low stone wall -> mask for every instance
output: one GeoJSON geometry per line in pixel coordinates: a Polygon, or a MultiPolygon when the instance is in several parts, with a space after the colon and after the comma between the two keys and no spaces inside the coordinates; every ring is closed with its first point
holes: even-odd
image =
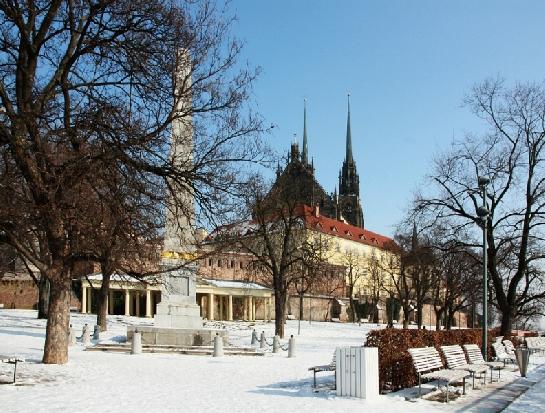
{"type": "Polygon", "coordinates": [[[38,290],[33,280],[0,280],[0,304],[3,304],[5,309],[37,309],[38,290]]]}
{"type": "MultiPolygon", "coordinates": [[[[328,297],[316,296],[303,296],[303,320],[326,321],[330,321],[332,318],[341,321],[348,321],[347,305],[340,304],[340,302],[336,299],[328,297]]],[[[289,298],[288,307],[288,314],[291,314],[295,319],[299,319],[300,297],[291,295],[289,298]]]]}

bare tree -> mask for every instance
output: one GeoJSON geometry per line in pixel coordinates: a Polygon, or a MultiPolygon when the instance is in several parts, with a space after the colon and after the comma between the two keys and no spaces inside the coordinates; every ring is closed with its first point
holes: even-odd
{"type": "Polygon", "coordinates": [[[191,214],[194,199],[205,219],[213,217],[214,204],[239,185],[238,161],[258,161],[261,157],[255,134],[260,128],[259,121],[245,105],[256,72],[246,68],[236,69],[241,46],[229,36],[230,20],[209,1],[176,3],[157,0],[100,0],[91,2],[35,1],[0,2],[0,100],[1,104],[0,147],[8,165],[14,169],[22,185],[5,188],[14,196],[14,203],[26,206],[36,227],[44,233],[49,257],[47,262],[28,248],[18,235],[17,226],[28,223],[21,216],[1,213],[0,229],[2,238],[42,272],[50,282],[50,300],[43,363],[66,363],[68,358],[69,301],[71,282],[70,270],[74,264],[88,259],[73,242],[79,238],[72,236],[74,223],[82,221],[81,202],[77,199],[83,184],[92,180],[96,171],[113,164],[138,189],[138,182],[147,182],[155,188],[149,195],[159,204],[176,207],[177,214],[191,214]],[[175,139],[183,151],[171,155],[169,151],[173,125],[175,139]]]}
{"type": "Polygon", "coordinates": [[[477,186],[477,176],[487,176],[490,180],[486,202],[490,217],[486,220],[488,248],[488,273],[491,281],[495,305],[501,314],[501,332],[506,335],[510,330],[514,320],[531,312],[540,312],[545,295],[542,285],[544,278],[543,269],[543,231],[545,211],[545,170],[543,166],[545,150],[545,87],[541,84],[518,84],[511,88],[506,88],[501,80],[488,80],[474,87],[466,102],[476,115],[485,121],[489,128],[488,132],[480,137],[470,135],[460,142],[454,143],[451,151],[439,157],[435,163],[435,168],[430,178],[437,192],[418,194],[415,211],[426,216],[429,222],[449,221],[452,225],[450,235],[462,245],[478,249],[484,222],[476,213],[482,202],[477,186]],[[467,233],[472,235],[468,238],[463,238],[467,233]]]}
{"type": "MultiPolygon", "coordinates": [[[[367,263],[364,256],[353,250],[349,250],[344,253],[340,262],[345,267],[346,275],[347,293],[350,301],[351,319],[354,323],[358,320],[355,300],[356,288],[362,285],[367,277],[368,273],[367,263]]],[[[379,303],[374,298],[374,290],[372,290],[372,286],[366,286],[373,291],[371,291],[373,305],[375,306],[379,303]]]]}
{"type": "Polygon", "coordinates": [[[290,291],[297,284],[311,287],[315,281],[316,274],[325,260],[325,241],[320,241],[320,237],[312,237],[306,227],[305,214],[309,213],[304,205],[299,204],[296,189],[290,186],[278,186],[274,192],[270,192],[271,185],[267,185],[261,177],[257,177],[247,186],[246,197],[246,206],[247,216],[251,214],[252,218],[220,229],[214,234],[214,238],[235,245],[237,250],[251,254],[253,258],[253,266],[260,281],[272,287],[275,297],[275,333],[283,338],[287,302],[290,291]]]}

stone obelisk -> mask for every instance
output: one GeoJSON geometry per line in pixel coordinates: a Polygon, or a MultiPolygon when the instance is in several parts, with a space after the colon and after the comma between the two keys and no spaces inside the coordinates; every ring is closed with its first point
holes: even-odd
{"type": "MultiPolygon", "coordinates": [[[[127,326],[127,338],[130,342],[137,329],[141,334],[142,345],[202,346],[210,344],[215,336],[228,337],[226,330],[204,328],[200,313],[200,308],[196,303],[196,264],[191,261],[196,256],[194,197],[190,185],[186,185],[178,180],[173,180],[168,183],[175,190],[166,203],[165,220],[165,234],[161,264],[162,274],[161,302],[157,305],[154,326],[127,326]]],[[[189,53],[182,51],[177,56],[177,68],[175,80],[175,95],[174,102],[177,115],[172,124],[172,138],[169,161],[176,170],[193,170],[193,130],[191,112],[191,65],[189,53]]]]}
{"type": "MultiPolygon", "coordinates": [[[[194,196],[189,185],[184,186],[183,183],[170,181],[170,186],[175,189],[175,193],[170,196],[166,205],[165,234],[161,266],[163,270],[161,300],[157,307],[154,325],[161,328],[186,328],[195,329],[202,328],[202,320],[200,316],[200,308],[196,303],[196,265],[190,263],[195,254],[195,231],[194,196]]],[[[175,90],[174,102],[176,114],[172,124],[172,131],[170,155],[170,161],[174,169],[191,171],[193,164],[193,129],[191,113],[191,65],[189,53],[182,51],[178,54],[176,63],[175,90]]]]}

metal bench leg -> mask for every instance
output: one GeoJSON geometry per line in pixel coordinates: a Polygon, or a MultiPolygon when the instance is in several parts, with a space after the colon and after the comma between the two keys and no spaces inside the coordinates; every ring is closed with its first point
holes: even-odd
{"type": "Polygon", "coordinates": [[[314,376],[313,383],[313,387],[316,388],[316,372],[314,369],[314,376]]]}
{"type": "Polygon", "coordinates": [[[420,374],[418,375],[419,381],[419,398],[423,397],[422,396],[421,387],[421,376],[420,374]]]}
{"type": "Polygon", "coordinates": [[[476,389],[475,388],[475,372],[471,372],[472,382],[472,390],[476,389]]]}
{"type": "Polygon", "coordinates": [[[13,384],[15,384],[16,380],[16,375],[17,365],[17,361],[15,361],[14,366],[13,380],[13,384]]]}
{"type": "Polygon", "coordinates": [[[449,383],[447,380],[446,385],[446,403],[450,402],[449,401],[449,383]]]}
{"type": "Polygon", "coordinates": [[[465,376],[463,379],[463,395],[467,394],[466,393],[465,388],[465,376]]]}

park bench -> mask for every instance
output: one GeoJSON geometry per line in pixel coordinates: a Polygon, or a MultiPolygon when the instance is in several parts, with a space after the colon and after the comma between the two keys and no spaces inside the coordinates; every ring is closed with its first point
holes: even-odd
{"type": "Polygon", "coordinates": [[[327,372],[331,371],[336,372],[336,351],[334,351],[333,354],[332,360],[329,364],[325,365],[320,365],[311,367],[307,370],[312,371],[313,371],[313,387],[316,387],[316,373],[323,372],[327,372]]]}
{"type": "Polygon", "coordinates": [[[466,359],[465,354],[461,346],[457,345],[451,345],[447,346],[441,346],[441,350],[446,360],[449,369],[468,371],[471,376],[472,380],[472,388],[475,389],[475,377],[478,373],[484,380],[484,384],[486,384],[486,373],[489,369],[487,365],[473,364],[469,364],[466,359]]]}
{"type": "Polygon", "coordinates": [[[493,382],[493,370],[498,370],[498,381],[501,376],[501,370],[506,367],[503,362],[489,362],[485,361],[482,355],[481,349],[475,344],[467,344],[463,346],[467,355],[470,364],[481,365],[486,365],[490,370],[490,381],[493,382]]]}
{"type": "Polygon", "coordinates": [[[515,347],[511,340],[503,340],[503,345],[505,346],[505,350],[507,354],[512,355],[514,356],[515,352],[515,347]]]}
{"type": "Polygon", "coordinates": [[[12,383],[16,383],[16,378],[17,364],[20,362],[25,362],[25,359],[20,357],[16,357],[0,355],[0,362],[5,363],[13,364],[14,366],[13,375],[13,379],[12,383]]]}
{"type": "Polygon", "coordinates": [[[495,359],[504,363],[504,365],[508,362],[513,363],[516,361],[515,356],[507,353],[505,348],[503,344],[501,343],[495,342],[497,343],[492,343],[492,346],[494,350],[495,354],[495,359]]]}
{"type": "Polygon", "coordinates": [[[544,351],[545,353],[545,337],[527,337],[526,340],[526,345],[530,353],[539,352],[543,353],[544,351]]]}
{"type": "Polygon", "coordinates": [[[448,403],[449,389],[449,384],[456,382],[462,381],[463,385],[463,394],[465,394],[465,378],[469,375],[466,371],[460,370],[454,370],[444,369],[443,363],[437,350],[433,347],[426,347],[422,348],[415,348],[407,349],[412,358],[413,364],[418,376],[419,388],[419,397],[422,397],[422,391],[421,389],[422,379],[427,380],[436,380],[438,384],[443,381],[446,385],[446,400],[448,403]]]}

